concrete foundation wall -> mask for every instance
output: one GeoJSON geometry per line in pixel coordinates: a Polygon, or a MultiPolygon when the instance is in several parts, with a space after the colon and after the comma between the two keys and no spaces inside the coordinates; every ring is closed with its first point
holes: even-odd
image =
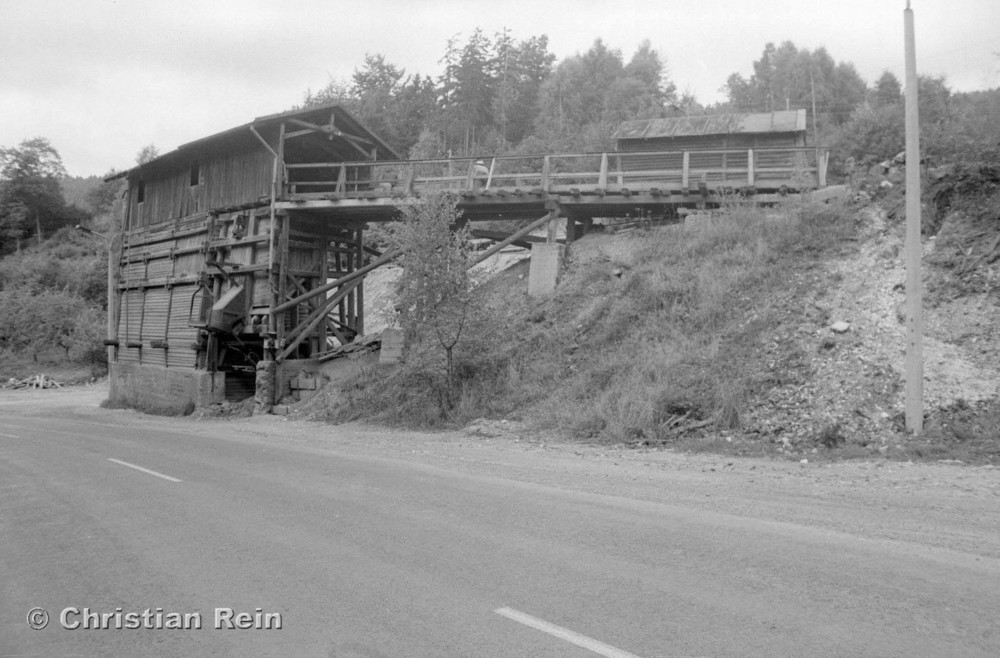
{"type": "Polygon", "coordinates": [[[213,373],[197,370],[125,363],[110,363],[110,399],[112,405],[132,407],[148,412],[184,414],[194,408],[225,401],[225,373],[213,373]]]}
{"type": "Polygon", "coordinates": [[[534,243],[532,247],[529,271],[528,294],[532,296],[544,296],[552,294],[555,290],[558,280],[564,253],[565,247],[557,243],[534,243]]]}

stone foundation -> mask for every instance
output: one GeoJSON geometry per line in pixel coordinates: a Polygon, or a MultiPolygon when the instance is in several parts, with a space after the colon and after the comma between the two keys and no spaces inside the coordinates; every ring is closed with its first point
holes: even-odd
{"type": "Polygon", "coordinates": [[[206,371],[127,363],[111,363],[109,370],[110,389],[109,402],[114,406],[132,407],[149,413],[179,414],[188,413],[195,408],[223,402],[225,398],[225,373],[211,373],[206,371]]]}

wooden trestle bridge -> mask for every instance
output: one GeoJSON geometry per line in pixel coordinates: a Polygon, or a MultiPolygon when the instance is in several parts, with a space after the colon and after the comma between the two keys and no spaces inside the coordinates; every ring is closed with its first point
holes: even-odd
{"type": "Polygon", "coordinates": [[[286,164],[287,178],[277,209],[291,211],[336,210],[338,217],[368,221],[393,220],[397,206],[434,192],[449,191],[459,195],[464,217],[469,221],[526,219],[558,203],[561,216],[580,221],[590,218],[662,214],[684,206],[716,205],[735,195],[751,196],[762,203],[773,202],[781,195],[826,184],[827,150],[808,147],[638,152],[479,157],[377,162],[372,161],[286,164]]]}
{"type": "MultiPolygon", "coordinates": [[[[378,162],[372,161],[286,164],[286,181],[273,206],[276,213],[302,219],[317,218],[329,226],[354,226],[397,219],[400,206],[416,202],[421,196],[442,192],[455,193],[464,221],[535,220],[514,235],[477,232],[506,244],[547,223],[564,221],[567,245],[586,231],[595,218],[656,217],[672,216],[681,207],[713,207],[737,196],[768,203],[808,188],[826,185],[826,150],[798,147],[794,148],[745,149],[477,157],[378,162]]],[[[339,273],[337,280],[308,287],[297,281],[298,294],[278,303],[271,311],[281,314],[314,299],[304,317],[287,331],[280,330],[288,323],[278,322],[277,361],[290,357],[309,336],[316,335],[315,349],[309,350],[313,358],[322,357],[326,324],[341,344],[363,331],[362,302],[356,298],[364,274],[394,258],[395,254],[382,255],[364,266],[360,233],[346,251],[359,257],[328,269],[326,276],[339,273]],[[320,302],[321,294],[338,291],[320,302]]]]}

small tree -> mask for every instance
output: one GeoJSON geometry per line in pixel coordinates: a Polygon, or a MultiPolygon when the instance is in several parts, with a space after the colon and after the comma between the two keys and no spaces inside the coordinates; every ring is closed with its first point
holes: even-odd
{"type": "Polygon", "coordinates": [[[456,388],[456,349],[478,316],[474,282],[469,270],[472,260],[468,226],[462,226],[455,196],[443,193],[423,199],[420,203],[403,208],[403,221],[389,226],[392,243],[400,250],[403,272],[396,285],[399,320],[405,335],[408,347],[406,358],[408,367],[426,371],[438,393],[443,411],[453,407],[456,388]]]}

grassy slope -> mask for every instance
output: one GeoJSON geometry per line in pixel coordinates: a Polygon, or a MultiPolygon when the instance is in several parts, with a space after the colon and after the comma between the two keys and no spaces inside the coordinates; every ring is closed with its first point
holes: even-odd
{"type": "Polygon", "coordinates": [[[456,407],[443,414],[412,373],[402,372],[386,380],[373,369],[350,383],[331,416],[338,419],[364,417],[397,424],[462,424],[481,416],[518,418],[536,428],[585,439],[637,443],[664,443],[709,430],[736,430],[745,426],[751,403],[771,387],[805,375],[796,371],[796,353],[770,340],[788,299],[822,284],[819,263],[827,255],[842,251],[854,231],[855,219],[843,207],[820,205],[763,209],[735,204],[729,214],[695,230],[672,226],[642,230],[614,240],[595,235],[578,242],[555,295],[547,300],[528,299],[524,266],[488,283],[489,325],[465,345],[463,396],[456,407]]]}
{"type": "MultiPolygon", "coordinates": [[[[930,386],[926,435],[908,440],[901,431],[902,378],[900,328],[894,309],[899,294],[901,223],[884,222],[884,213],[845,205],[792,203],[766,210],[735,203],[720,217],[695,228],[672,226],[642,229],[621,235],[590,235],[575,244],[555,296],[540,301],[526,296],[527,263],[496,276],[484,287],[488,323],[469,336],[459,357],[463,389],[455,407],[442,409],[426,374],[405,368],[391,374],[371,366],[311,407],[333,421],[360,418],[402,426],[463,426],[478,418],[505,419],[520,427],[579,440],[754,454],[823,457],[957,458],[978,462],[1000,460],[996,430],[1000,417],[995,399],[962,400],[964,382],[941,373],[947,389],[930,386]],[[851,320],[851,332],[834,334],[829,326],[838,319],[851,320]]],[[[952,311],[931,312],[930,359],[957,338],[935,319],[952,311]]],[[[929,279],[939,281],[943,265],[930,263],[929,279]]],[[[932,380],[940,374],[929,366],[932,380]]]]}
{"type": "MultiPolygon", "coordinates": [[[[534,326],[528,330],[536,349],[524,355],[530,381],[549,375],[548,387],[526,413],[534,425],[575,436],[630,443],[648,444],[685,442],[689,447],[733,438],[748,427],[753,406],[771,389],[807,376],[798,347],[780,340],[790,301],[801,299],[824,282],[819,264],[826,255],[838,252],[854,231],[853,220],[842,208],[791,206],[767,210],[738,205],[698,230],[670,227],[642,231],[613,256],[577,259],[569,268],[556,297],[534,308],[534,326]]],[[[749,442],[743,449],[760,449],[749,442]]]]}

